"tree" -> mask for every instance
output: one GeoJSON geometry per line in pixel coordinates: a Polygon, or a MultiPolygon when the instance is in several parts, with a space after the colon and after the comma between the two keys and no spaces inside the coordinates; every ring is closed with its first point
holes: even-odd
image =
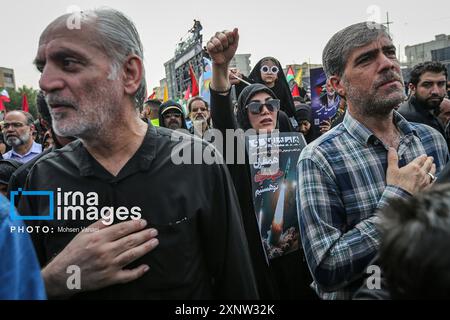
{"type": "MultiPolygon", "coordinates": [[[[39,91],[24,85],[16,90],[8,88],[6,88],[10,98],[10,102],[5,102],[4,105],[8,111],[15,110],[22,110],[22,97],[24,93],[27,97],[29,105],[29,110],[35,119],[37,116],[36,98],[39,91]]],[[[2,90],[4,89],[0,89],[0,91],[2,90]]]]}

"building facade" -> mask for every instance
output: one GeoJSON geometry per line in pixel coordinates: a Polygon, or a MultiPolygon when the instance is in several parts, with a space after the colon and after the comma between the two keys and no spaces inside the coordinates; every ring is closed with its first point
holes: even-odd
{"type": "Polygon", "coordinates": [[[203,57],[207,57],[207,53],[202,47],[202,36],[200,33],[202,27],[199,21],[194,20],[194,26],[189,31],[189,36],[185,39],[183,39],[177,44],[174,57],[165,63],[164,64],[168,89],[169,98],[176,100],[184,96],[184,93],[191,84],[191,81],[189,73],[189,67],[192,65],[197,81],[201,75],[204,69],[204,64],[203,57]]]}
{"type": "Polygon", "coordinates": [[[7,88],[14,89],[16,88],[15,79],[14,70],[9,68],[0,67],[0,88],[7,88]]]}
{"type": "MultiPolygon", "coordinates": [[[[450,35],[441,34],[435,36],[435,40],[410,46],[405,46],[405,54],[407,58],[407,63],[406,63],[408,67],[413,67],[414,65],[428,61],[433,61],[433,55],[431,52],[450,47],[450,35]]],[[[435,61],[441,61],[439,60],[434,60],[435,61]]],[[[437,57],[437,54],[434,55],[437,57]]]]}
{"type": "Polygon", "coordinates": [[[244,75],[249,75],[251,71],[251,62],[250,60],[251,54],[236,54],[230,62],[230,68],[236,68],[244,75]]]}

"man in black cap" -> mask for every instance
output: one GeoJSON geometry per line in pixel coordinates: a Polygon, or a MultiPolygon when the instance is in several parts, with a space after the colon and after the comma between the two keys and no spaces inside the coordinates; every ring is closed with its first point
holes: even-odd
{"type": "Polygon", "coordinates": [[[161,105],[159,112],[159,120],[160,126],[168,128],[174,130],[181,129],[179,128],[187,129],[186,123],[181,105],[172,100],[169,100],[161,105]]]}

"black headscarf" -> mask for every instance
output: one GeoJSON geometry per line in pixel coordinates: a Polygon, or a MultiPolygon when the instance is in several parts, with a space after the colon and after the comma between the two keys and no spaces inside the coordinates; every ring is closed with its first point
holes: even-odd
{"type": "Polygon", "coordinates": [[[312,109],[310,105],[305,104],[301,104],[297,106],[296,107],[296,118],[299,123],[299,125],[301,121],[305,120],[309,121],[311,125],[309,131],[306,135],[304,135],[306,142],[309,143],[313,141],[320,136],[320,133],[314,125],[313,122],[312,109]]]}
{"type": "MultiPolygon", "coordinates": [[[[274,92],[264,85],[257,83],[248,86],[244,88],[239,96],[237,103],[237,112],[236,116],[239,127],[245,130],[252,128],[249,120],[247,111],[246,106],[254,95],[260,92],[264,92],[270,95],[273,99],[278,99],[274,92]]],[[[278,115],[277,117],[277,128],[278,126],[278,115]]]]}
{"type": "Polygon", "coordinates": [[[274,87],[270,88],[276,96],[280,99],[281,103],[281,110],[285,112],[289,117],[295,117],[295,107],[289,85],[284,74],[283,69],[279,61],[272,57],[265,57],[259,61],[255,66],[250,73],[248,77],[251,81],[251,82],[264,84],[264,81],[262,80],[261,73],[260,69],[264,62],[268,60],[272,61],[279,69],[275,83],[274,87]]]}

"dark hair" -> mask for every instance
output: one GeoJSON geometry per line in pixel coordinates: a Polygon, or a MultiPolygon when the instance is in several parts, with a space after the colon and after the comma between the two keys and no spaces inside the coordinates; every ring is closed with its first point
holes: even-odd
{"type": "Polygon", "coordinates": [[[439,62],[435,61],[426,61],[428,62],[421,63],[414,66],[410,73],[410,83],[416,86],[419,82],[422,75],[427,72],[438,73],[444,73],[446,79],[447,81],[448,74],[447,70],[445,66],[439,62]]]}
{"type": "Polygon", "coordinates": [[[22,165],[22,163],[18,161],[10,159],[1,159],[0,162],[0,183],[3,184],[8,184],[10,178],[15,171],[16,170],[22,165]]]}
{"type": "Polygon", "coordinates": [[[382,211],[380,227],[382,231],[381,243],[379,252],[380,258],[380,264],[386,278],[391,297],[395,299],[415,299],[446,298],[450,297],[450,184],[441,184],[426,192],[408,200],[394,200],[382,211]]]}
{"type": "Polygon", "coordinates": [[[293,101],[296,102],[296,101],[302,103],[302,104],[305,103],[305,99],[299,96],[295,96],[294,98],[293,96],[293,101]]]}
{"type": "Polygon", "coordinates": [[[209,106],[208,102],[204,100],[201,96],[195,96],[190,99],[187,104],[188,113],[192,112],[191,111],[191,106],[193,102],[198,101],[202,101],[205,105],[208,110],[209,110],[209,106]]]}
{"type": "Polygon", "coordinates": [[[161,101],[157,99],[148,99],[150,100],[146,100],[144,104],[147,106],[157,108],[158,108],[158,110],[161,105],[161,101]]]}
{"type": "Polygon", "coordinates": [[[351,53],[354,49],[362,47],[370,43],[379,37],[384,36],[391,39],[385,26],[374,22],[367,21],[351,25],[333,35],[326,45],[322,54],[323,68],[328,78],[332,76],[338,76],[342,77],[348,59],[351,53]]]}
{"type": "Polygon", "coordinates": [[[41,91],[39,91],[37,96],[36,99],[36,104],[38,112],[41,115],[42,119],[46,121],[50,126],[52,125],[52,121],[48,106],[45,100],[45,97],[43,92],[41,91]]]}

